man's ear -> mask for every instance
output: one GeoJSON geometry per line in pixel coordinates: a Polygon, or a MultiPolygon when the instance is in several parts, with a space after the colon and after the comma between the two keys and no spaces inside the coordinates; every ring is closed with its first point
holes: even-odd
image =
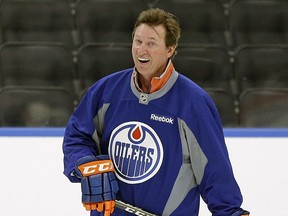
{"type": "Polygon", "coordinates": [[[169,58],[174,54],[176,47],[177,46],[169,46],[167,49],[167,57],[169,58]]]}

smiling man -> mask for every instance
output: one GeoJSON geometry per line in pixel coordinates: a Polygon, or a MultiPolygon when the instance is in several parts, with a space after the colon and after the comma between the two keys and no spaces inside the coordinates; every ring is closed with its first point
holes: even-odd
{"type": "Polygon", "coordinates": [[[81,182],[82,196],[82,202],[86,209],[90,211],[92,216],[105,215],[121,216],[132,215],[115,207],[114,199],[118,199],[157,215],[172,216],[197,216],[199,212],[200,195],[206,203],[213,216],[242,216],[250,214],[241,208],[242,196],[233,173],[224,139],[221,121],[217,110],[212,100],[202,88],[175,70],[172,61],[175,55],[180,35],[180,27],[177,18],[173,15],[160,9],[149,9],[141,13],[136,21],[133,33],[132,54],[135,66],[129,69],[114,73],[96,82],[87,92],[68,122],[63,143],[64,159],[64,174],[73,182],[81,182]]]}
{"type": "Polygon", "coordinates": [[[146,24],[141,24],[135,29],[132,47],[132,53],[136,71],[139,73],[138,82],[139,80],[140,87],[145,93],[150,93],[151,87],[151,80],[156,79],[160,80],[161,76],[165,76],[165,73],[163,74],[167,65],[167,63],[170,58],[174,53],[177,45],[167,47],[165,38],[166,34],[166,28],[162,25],[154,26],[150,26],[146,24]]]}

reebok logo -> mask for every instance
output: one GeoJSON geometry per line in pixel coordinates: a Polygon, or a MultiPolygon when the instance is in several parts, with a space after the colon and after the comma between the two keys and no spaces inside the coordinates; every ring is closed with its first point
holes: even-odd
{"type": "Polygon", "coordinates": [[[166,123],[173,124],[174,119],[170,117],[166,117],[162,115],[152,114],[151,113],[150,119],[152,120],[166,123]]]}

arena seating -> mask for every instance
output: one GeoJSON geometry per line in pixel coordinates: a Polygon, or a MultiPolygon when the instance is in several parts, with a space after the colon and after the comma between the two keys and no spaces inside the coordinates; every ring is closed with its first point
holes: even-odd
{"type": "Polygon", "coordinates": [[[221,4],[217,1],[207,1],[175,0],[160,0],[153,6],[162,8],[176,15],[179,19],[181,24],[182,32],[182,36],[179,43],[200,44],[206,45],[209,44],[226,46],[225,29],[225,17],[223,8],[221,4]]]}
{"type": "Polygon", "coordinates": [[[229,60],[229,56],[226,51],[226,50],[221,47],[209,46],[198,46],[198,47],[186,45],[180,45],[177,50],[177,54],[173,62],[176,69],[177,70],[194,81],[202,87],[211,88],[215,88],[228,90],[230,88],[229,83],[232,78],[232,67],[229,60]]]}
{"type": "Polygon", "coordinates": [[[288,117],[288,88],[282,89],[263,89],[248,89],[242,92],[240,96],[240,126],[245,127],[287,127],[288,117]]]}
{"type": "Polygon", "coordinates": [[[74,95],[74,82],[77,78],[73,61],[72,54],[67,47],[54,43],[42,43],[20,42],[12,42],[3,44],[0,48],[0,58],[1,84],[2,87],[11,86],[47,86],[62,87],[72,95],[74,95]]]}
{"type": "Polygon", "coordinates": [[[252,44],[288,44],[288,2],[281,0],[237,0],[229,7],[229,29],[232,35],[233,41],[234,41],[233,46],[238,47],[243,45],[252,44]]]}
{"type": "Polygon", "coordinates": [[[42,87],[5,87],[0,90],[0,126],[3,127],[64,127],[73,111],[74,107],[74,102],[73,98],[66,92],[62,88],[42,87]]]}
{"type": "Polygon", "coordinates": [[[239,87],[240,91],[244,91],[247,88],[288,88],[288,44],[286,45],[258,45],[242,47],[241,49],[238,49],[235,55],[234,70],[235,74],[239,87]]]}
{"type": "Polygon", "coordinates": [[[140,6],[141,1],[129,0],[81,0],[77,6],[77,10],[76,21],[78,29],[79,37],[82,43],[97,42],[107,42],[130,43],[131,41],[131,34],[133,29],[134,23],[138,15],[143,8],[143,5],[140,6]]]}
{"type": "MultiPolygon", "coordinates": [[[[1,0],[0,5],[0,107],[2,114],[5,104],[5,110],[9,111],[8,105],[13,103],[17,108],[17,100],[8,99],[11,91],[14,96],[33,92],[29,97],[39,98],[35,92],[40,91],[38,95],[44,95],[42,88],[54,89],[53,95],[60,91],[60,95],[67,93],[73,100],[55,98],[67,102],[69,108],[64,116],[71,113],[70,104],[75,107],[85,91],[90,85],[106,75],[123,69],[134,67],[131,55],[131,35],[135,21],[140,11],[153,7],[163,8],[175,14],[179,19],[182,30],[178,52],[173,60],[176,70],[193,80],[207,91],[214,100],[222,118],[224,127],[288,127],[288,121],[277,120],[280,115],[287,116],[287,112],[283,111],[287,104],[288,76],[288,2],[284,0],[47,0],[43,1],[35,0],[1,0]],[[273,115],[266,115],[267,112],[273,112],[273,115]],[[273,101],[268,105],[269,100],[273,101]]],[[[1,126],[24,126],[29,125],[20,120],[15,120],[15,116],[10,113],[1,118],[1,126]],[[12,123],[8,123],[10,115],[12,123]]],[[[57,126],[66,124],[64,120],[59,123],[39,123],[39,126],[57,126]]],[[[25,103],[19,99],[18,104],[25,103]]]]}
{"type": "Polygon", "coordinates": [[[71,1],[59,0],[49,0],[45,1],[29,0],[25,0],[21,1],[17,0],[2,0],[0,4],[1,8],[1,22],[2,38],[3,42],[16,42],[20,41],[31,42],[37,41],[46,42],[57,42],[65,44],[72,45],[75,43],[74,33],[75,27],[73,16],[73,9],[71,6],[71,1]]]}
{"type": "Polygon", "coordinates": [[[133,62],[131,52],[131,45],[129,44],[95,43],[89,43],[82,47],[77,54],[77,58],[78,72],[80,76],[83,90],[87,88],[97,80],[103,77],[116,71],[122,70],[133,67],[133,62]]]}

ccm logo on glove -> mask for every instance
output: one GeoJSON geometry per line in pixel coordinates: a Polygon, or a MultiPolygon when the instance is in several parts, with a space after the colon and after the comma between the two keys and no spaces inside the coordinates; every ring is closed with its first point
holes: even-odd
{"type": "Polygon", "coordinates": [[[111,160],[101,160],[99,161],[94,161],[80,165],[78,168],[81,172],[84,177],[85,175],[85,177],[93,175],[98,174],[109,172],[114,172],[114,168],[113,164],[111,160]]]}

